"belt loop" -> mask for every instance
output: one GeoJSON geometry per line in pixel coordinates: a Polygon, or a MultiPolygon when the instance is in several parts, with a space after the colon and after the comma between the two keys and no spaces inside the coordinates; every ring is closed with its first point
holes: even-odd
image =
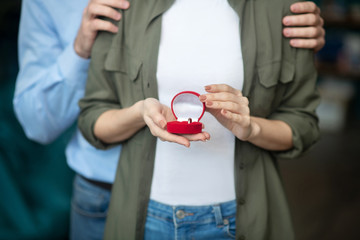
{"type": "Polygon", "coordinates": [[[213,209],[215,217],[217,227],[218,226],[220,225],[220,226],[224,225],[223,219],[221,211],[221,209],[220,205],[213,205],[213,209]]]}

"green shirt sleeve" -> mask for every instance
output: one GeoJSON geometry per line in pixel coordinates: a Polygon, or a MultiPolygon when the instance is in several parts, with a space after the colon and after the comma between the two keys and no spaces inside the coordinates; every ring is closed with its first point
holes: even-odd
{"type": "Polygon", "coordinates": [[[78,127],[87,141],[95,147],[101,149],[107,149],[117,144],[109,144],[102,141],[94,135],[94,126],[100,115],[109,110],[121,108],[112,79],[108,77],[108,72],[104,70],[105,61],[111,45],[113,37],[113,34],[105,32],[100,32],[94,44],[91,55],[91,59],[85,93],[85,97],[79,101],[80,113],[78,121],[78,127]]]}
{"type": "Polygon", "coordinates": [[[285,92],[280,105],[275,112],[270,115],[269,119],[285,121],[291,128],[293,135],[293,148],[287,151],[279,152],[275,152],[275,155],[280,158],[292,158],[297,157],[307,150],[319,139],[320,133],[318,123],[318,118],[315,111],[320,102],[320,98],[316,87],[317,73],[315,69],[313,52],[312,50],[296,49],[295,56],[295,69],[294,80],[289,83],[289,86],[285,92]]]}

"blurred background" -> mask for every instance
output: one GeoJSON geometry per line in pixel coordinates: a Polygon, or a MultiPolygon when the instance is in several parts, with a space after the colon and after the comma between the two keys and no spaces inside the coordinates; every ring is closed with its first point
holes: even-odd
{"type": "Polygon", "coordinates": [[[13,112],[12,101],[18,69],[17,54],[17,36],[21,4],[21,0],[0,0],[0,7],[0,240],[67,239],[68,233],[70,201],[72,185],[73,172],[68,168],[65,158],[65,146],[70,136],[69,132],[65,133],[55,142],[47,146],[43,146],[27,139],[13,112]]]}
{"type": "MultiPolygon", "coordinates": [[[[315,1],[321,8],[326,30],[326,45],[316,56],[319,77],[318,84],[322,97],[322,102],[318,110],[322,134],[321,141],[300,159],[280,162],[280,169],[291,208],[296,234],[298,240],[328,240],[337,239],[356,240],[360,239],[360,79],[360,0],[319,0],[315,1]]],[[[44,147],[27,139],[24,134],[13,113],[12,100],[18,68],[17,55],[17,35],[21,4],[21,0],[0,0],[0,7],[0,211],[0,240],[19,239],[67,239],[70,202],[73,172],[67,166],[64,154],[65,145],[69,139],[71,130],[65,133],[55,142],[44,147]]]]}

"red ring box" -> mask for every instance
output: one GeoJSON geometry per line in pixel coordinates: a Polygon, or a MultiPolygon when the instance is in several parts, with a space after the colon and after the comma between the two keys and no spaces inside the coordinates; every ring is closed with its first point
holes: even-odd
{"type": "Polygon", "coordinates": [[[174,96],[171,103],[171,107],[173,114],[177,120],[167,123],[167,131],[171,133],[182,134],[194,134],[202,132],[202,124],[203,123],[199,122],[203,115],[205,111],[205,104],[200,101],[199,98],[200,94],[192,91],[183,91],[174,96]]]}

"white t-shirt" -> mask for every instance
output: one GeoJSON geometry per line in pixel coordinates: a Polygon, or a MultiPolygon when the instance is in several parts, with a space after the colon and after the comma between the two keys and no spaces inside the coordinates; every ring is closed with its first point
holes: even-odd
{"type": "MultiPolygon", "coordinates": [[[[202,94],[206,85],[224,83],[238,89],[242,89],[243,83],[243,63],[240,38],[240,23],[238,15],[230,6],[227,0],[176,0],[172,7],[162,16],[162,28],[159,52],[157,75],[159,98],[161,103],[170,106],[172,98],[181,91],[194,91],[202,94]]],[[[235,199],[234,173],[234,160],[235,138],[233,134],[219,123],[211,114],[206,112],[201,120],[205,125],[205,130],[211,134],[211,140],[207,142],[191,142],[191,147],[187,148],[177,144],[157,140],[154,172],[150,198],[163,203],[173,205],[204,205],[228,201],[235,199]]]]}

